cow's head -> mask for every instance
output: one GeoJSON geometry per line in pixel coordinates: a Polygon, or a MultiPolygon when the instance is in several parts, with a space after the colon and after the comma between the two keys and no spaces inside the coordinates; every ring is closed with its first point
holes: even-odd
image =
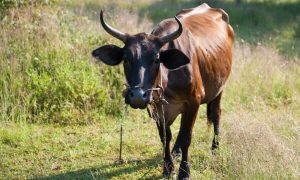
{"type": "Polygon", "coordinates": [[[155,81],[159,73],[160,62],[169,69],[175,69],[186,64],[190,61],[181,51],[174,49],[163,51],[160,50],[163,45],[179,37],[182,32],[182,24],[175,16],[175,18],[179,26],[178,30],[163,37],[158,37],[151,34],[141,33],[135,35],[131,35],[120,32],[106,24],[103,19],[103,13],[101,10],[100,17],[101,24],[107,33],[120,40],[126,45],[122,48],[114,45],[105,45],[96,49],[92,52],[92,56],[100,60],[104,63],[112,66],[120,64],[123,61],[124,70],[128,86],[128,88],[125,92],[125,103],[132,105],[130,107],[144,109],[152,100],[152,89],[155,85],[155,81]]]}

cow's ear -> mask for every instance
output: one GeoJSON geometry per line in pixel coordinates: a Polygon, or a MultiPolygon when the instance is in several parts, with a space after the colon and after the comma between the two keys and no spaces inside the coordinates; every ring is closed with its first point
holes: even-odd
{"type": "Polygon", "coordinates": [[[172,70],[173,69],[179,68],[181,66],[188,64],[190,61],[188,57],[182,52],[180,50],[174,49],[170,49],[162,52],[160,52],[160,60],[167,68],[172,70]]]}
{"type": "Polygon", "coordinates": [[[108,65],[114,66],[119,64],[122,60],[123,54],[123,49],[117,46],[113,45],[106,45],[96,49],[92,52],[92,56],[100,60],[104,63],[108,65]]]}

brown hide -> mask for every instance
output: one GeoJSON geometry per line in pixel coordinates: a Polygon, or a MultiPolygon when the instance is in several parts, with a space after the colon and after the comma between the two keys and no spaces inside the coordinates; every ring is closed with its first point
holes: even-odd
{"type": "MultiPolygon", "coordinates": [[[[198,104],[208,103],[214,99],[222,90],[231,70],[232,58],[232,45],[234,37],[234,33],[229,23],[229,16],[221,9],[210,8],[208,5],[204,4],[195,8],[182,10],[177,14],[183,25],[183,32],[181,36],[172,42],[165,44],[161,50],[171,49],[175,48],[180,50],[189,57],[191,62],[184,67],[174,70],[169,70],[163,67],[163,82],[165,89],[165,96],[171,104],[178,104],[194,102],[198,104]]],[[[152,33],[157,36],[163,36],[177,30],[178,25],[174,19],[166,19],[158,24],[155,28],[152,33]]],[[[181,109],[178,111],[183,111],[183,109],[176,106],[171,109],[181,109]]],[[[171,113],[173,117],[175,115],[171,113]]]]}

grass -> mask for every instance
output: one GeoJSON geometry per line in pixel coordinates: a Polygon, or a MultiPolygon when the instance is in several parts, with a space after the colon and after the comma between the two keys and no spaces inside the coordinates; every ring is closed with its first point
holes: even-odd
{"type": "MultiPolygon", "coordinates": [[[[160,179],[162,171],[162,149],[155,124],[148,116],[146,112],[130,109],[128,117],[124,121],[124,145],[123,156],[127,163],[121,164],[116,163],[118,155],[120,121],[124,107],[121,95],[123,78],[121,67],[107,67],[94,61],[90,55],[91,50],[104,44],[110,43],[122,46],[120,42],[109,36],[99,28],[97,12],[103,7],[109,23],[121,30],[132,33],[151,30],[154,24],[167,17],[171,17],[181,8],[195,6],[198,2],[189,0],[163,1],[154,0],[148,1],[104,1],[89,0],[84,2],[76,1],[60,1],[50,6],[44,3],[12,7],[1,14],[0,53],[0,179],[160,179]]],[[[194,131],[190,153],[191,165],[191,175],[193,179],[300,179],[300,142],[300,103],[299,28],[298,15],[299,3],[295,1],[256,1],[252,0],[236,6],[232,1],[220,1],[208,2],[214,6],[222,7],[228,12],[237,35],[234,51],[234,63],[232,73],[224,93],[222,103],[223,109],[221,135],[221,147],[216,156],[212,156],[210,151],[212,133],[207,131],[205,109],[205,104],[200,109],[194,131]]],[[[178,134],[179,118],[172,127],[173,137],[178,134]]],[[[180,160],[176,160],[177,170],[180,160]]]]}
{"type": "MultiPolygon", "coordinates": [[[[117,121],[112,119],[85,126],[64,126],[28,124],[1,123],[0,132],[0,154],[2,158],[0,165],[2,170],[1,178],[14,178],[61,179],[118,179],[161,178],[162,151],[154,121],[140,115],[135,112],[131,112],[130,118],[124,122],[124,144],[123,157],[127,162],[121,165],[117,163],[119,138],[119,125],[117,121]]],[[[222,148],[215,157],[210,154],[211,134],[206,133],[206,123],[203,113],[201,113],[194,130],[194,135],[190,153],[192,168],[191,174],[193,178],[211,179],[215,178],[228,179],[240,178],[245,179],[296,179],[299,175],[299,144],[297,140],[299,136],[299,123],[298,119],[299,115],[288,109],[281,109],[281,111],[271,110],[265,110],[265,112],[257,112],[241,111],[229,113],[224,113],[222,120],[222,148]]],[[[172,129],[175,136],[178,132],[178,120],[172,129]]],[[[178,169],[179,162],[175,165],[178,169]]]]}

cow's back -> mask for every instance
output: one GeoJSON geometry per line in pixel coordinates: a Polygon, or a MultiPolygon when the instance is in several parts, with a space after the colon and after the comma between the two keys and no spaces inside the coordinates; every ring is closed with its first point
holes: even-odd
{"type": "MultiPolygon", "coordinates": [[[[191,58],[194,69],[198,66],[201,76],[201,81],[203,85],[204,96],[202,98],[202,103],[207,103],[216,97],[223,89],[223,87],[231,71],[232,57],[232,45],[234,37],[234,33],[231,26],[229,24],[229,17],[225,11],[221,9],[211,8],[206,4],[202,4],[202,5],[192,9],[183,10],[177,14],[181,19],[186,29],[188,30],[192,45],[194,51],[191,58]]],[[[198,76],[195,73],[194,76],[198,76]]]]}
{"type": "MultiPolygon", "coordinates": [[[[190,82],[189,87],[184,87],[185,90],[190,90],[186,94],[192,93],[192,97],[198,97],[201,99],[201,103],[206,103],[212,100],[221,92],[226,81],[227,80],[231,70],[232,56],[232,45],[234,37],[234,33],[229,23],[229,17],[222,9],[210,8],[207,4],[203,4],[195,8],[181,10],[177,15],[183,24],[184,30],[181,36],[168,44],[163,48],[175,48],[180,50],[190,58],[191,62],[190,66],[180,69],[176,71],[168,72],[168,81],[173,79],[176,80],[168,83],[172,87],[182,88],[184,86],[188,86],[186,82],[190,82]],[[190,73],[189,78],[187,78],[187,71],[190,73]],[[183,75],[186,79],[181,79],[183,75]],[[180,78],[183,82],[178,81],[180,78]]],[[[178,26],[173,19],[168,19],[163,21],[154,29],[153,34],[162,36],[175,31],[178,26]]]]}
{"type": "MultiPolygon", "coordinates": [[[[204,53],[208,52],[208,54],[213,55],[217,53],[221,49],[231,48],[231,45],[233,41],[234,34],[232,29],[229,23],[229,17],[225,11],[221,9],[217,8],[210,8],[207,4],[203,4],[195,8],[181,10],[177,15],[181,20],[187,32],[189,37],[192,41],[193,46],[196,48],[200,48],[204,53]]],[[[178,38],[178,41],[181,41],[181,38],[185,39],[187,35],[178,38]]]]}

